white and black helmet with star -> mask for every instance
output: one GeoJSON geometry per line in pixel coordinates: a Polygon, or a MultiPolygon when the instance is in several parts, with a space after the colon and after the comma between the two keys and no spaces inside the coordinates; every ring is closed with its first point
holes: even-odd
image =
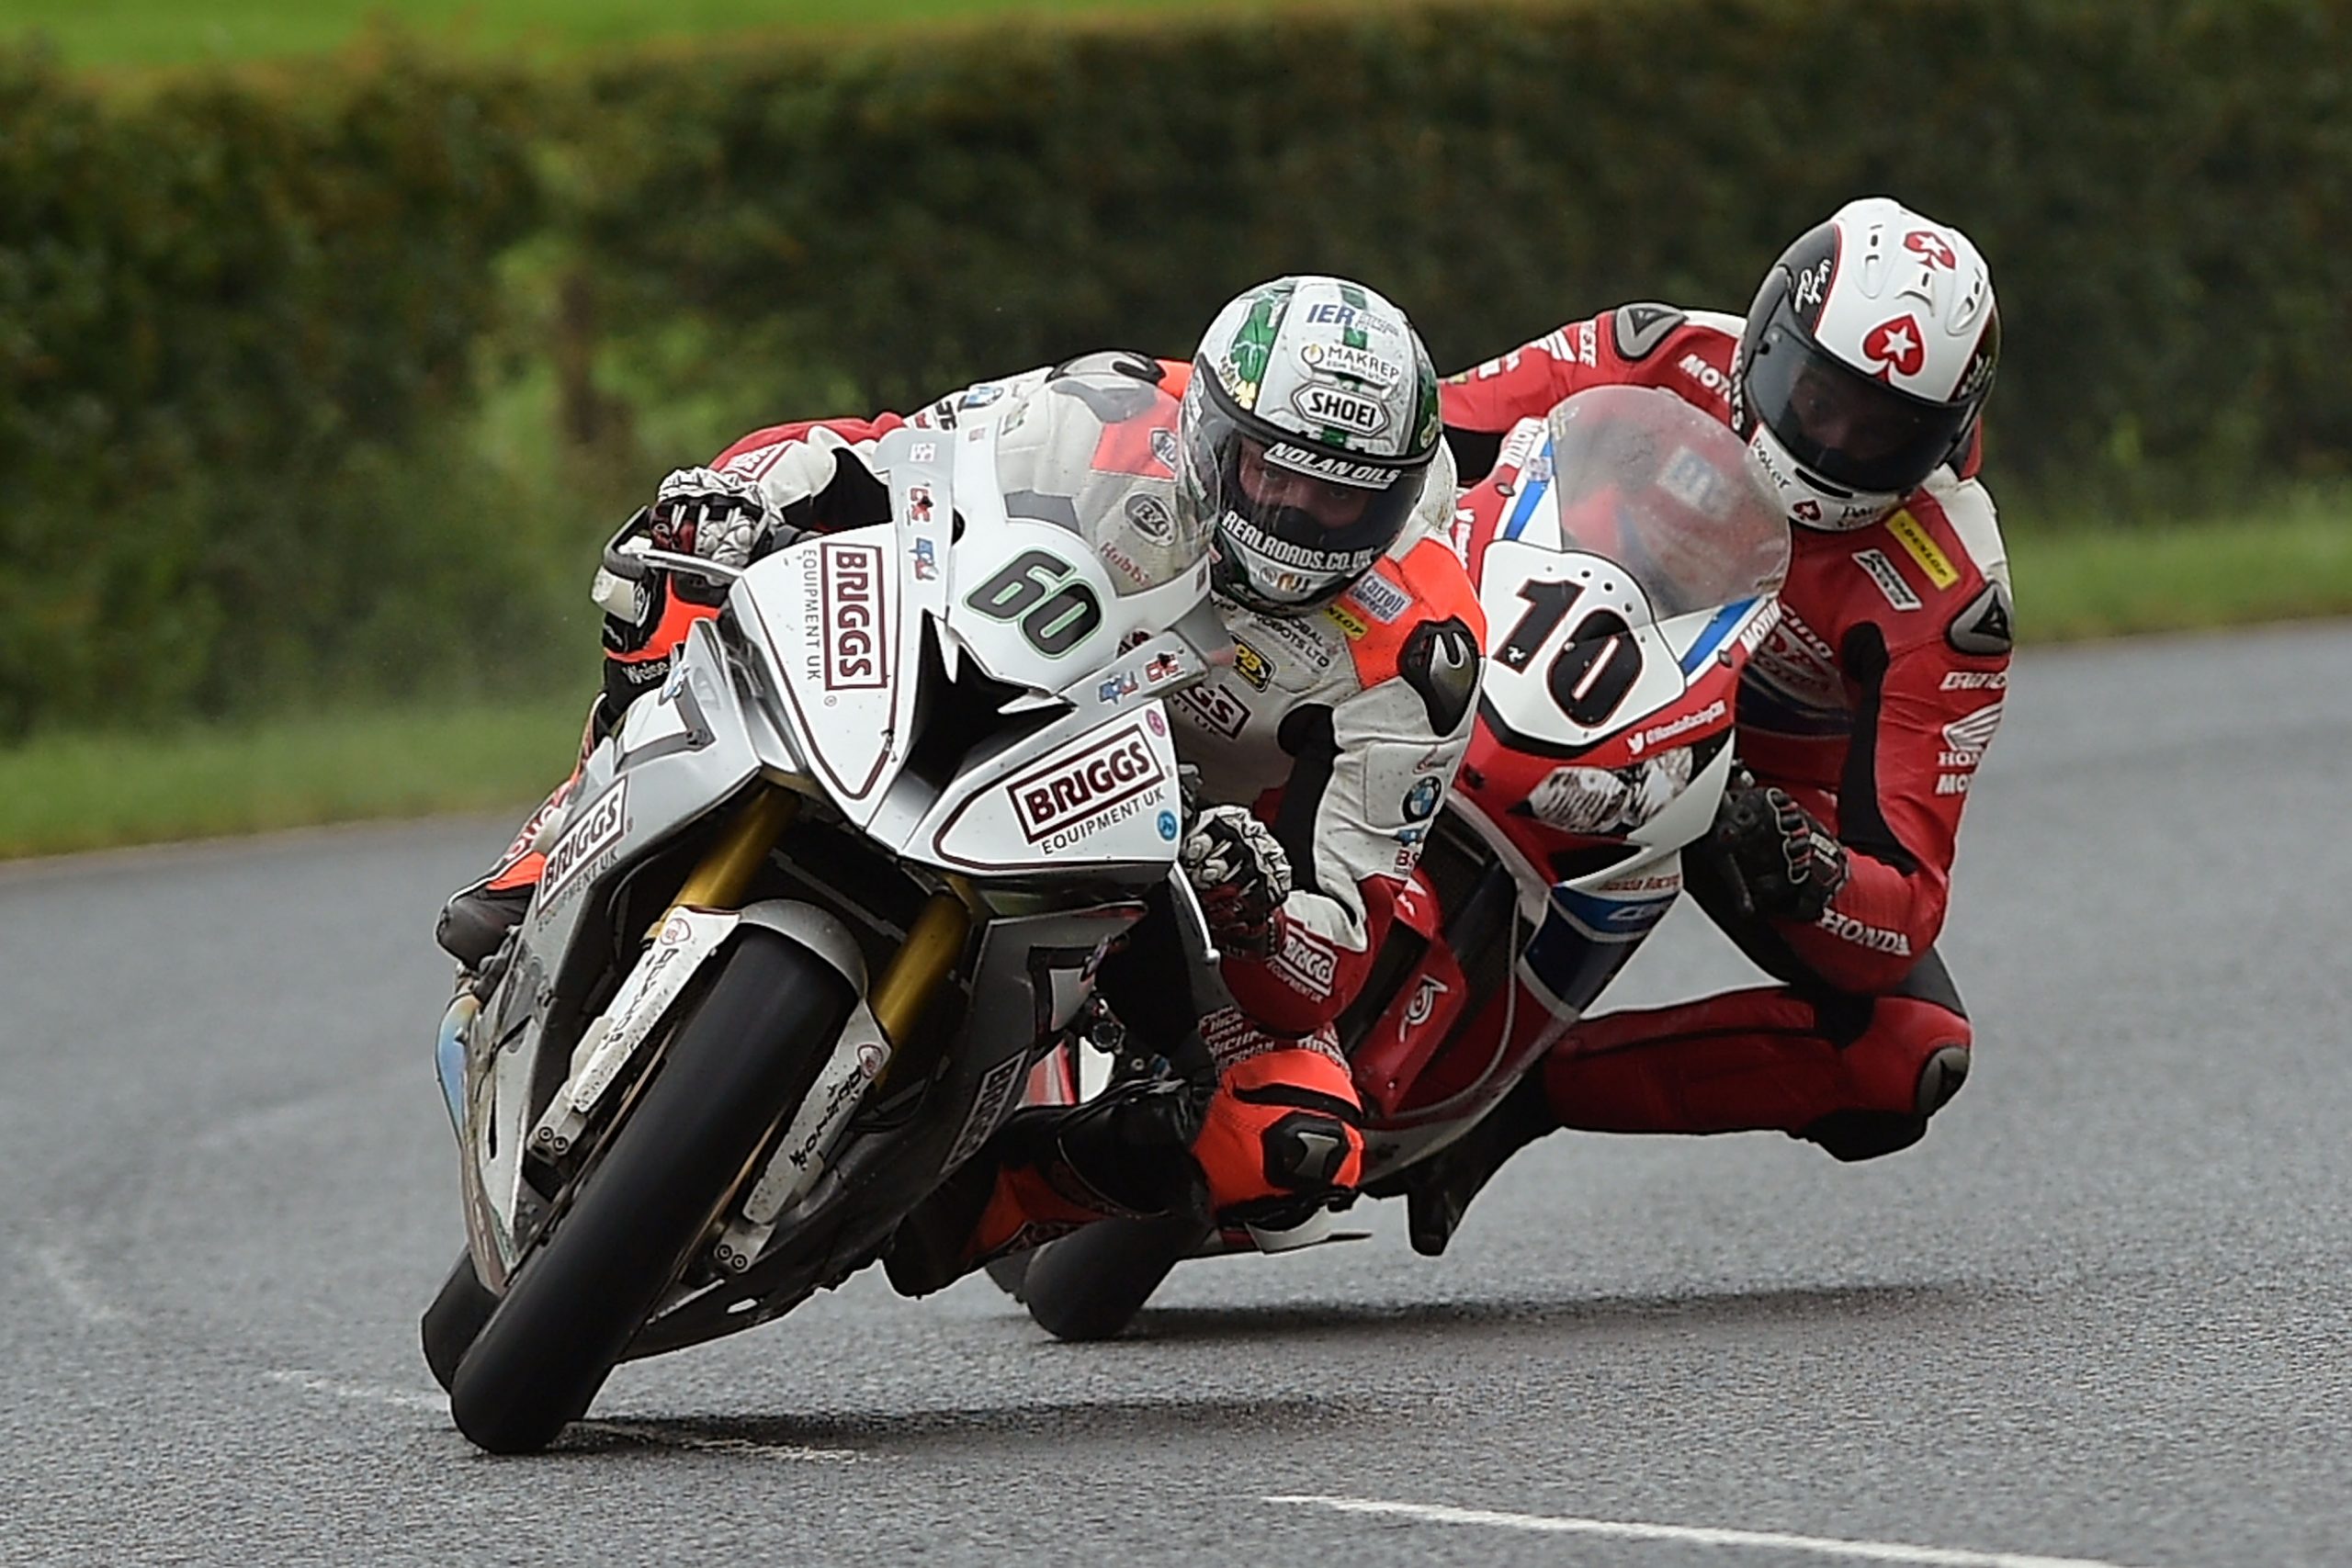
{"type": "Polygon", "coordinates": [[[1215,536],[1212,585],[1227,598],[1269,615],[1302,615],[1338,597],[1390,549],[1414,514],[1442,434],[1434,364],[1404,313],[1375,291],[1337,277],[1304,276],[1277,279],[1244,292],[1220,311],[1197,349],[1179,422],[1177,504],[1215,536]]]}
{"type": "Polygon", "coordinates": [[[1996,367],[2001,333],[1989,271],[1967,236],[1883,197],[1852,201],[1792,244],[1772,265],[1749,311],[1735,364],[1734,411],[1755,469],[1795,525],[1831,531],[1867,526],[1890,513],[1940,465],[1962,458],[1973,439],[1996,367]]]}

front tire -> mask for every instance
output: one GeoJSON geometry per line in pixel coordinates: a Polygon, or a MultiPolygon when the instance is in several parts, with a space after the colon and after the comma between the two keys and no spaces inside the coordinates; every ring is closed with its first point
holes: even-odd
{"type": "Polygon", "coordinates": [[[529,1253],[456,1370],[449,1390],[452,1418],[468,1438],[492,1453],[542,1450],[586,1410],[631,1339],[688,1261],[773,1128],[798,1107],[857,999],[847,979],[816,954],[766,928],[743,927],[698,1008],[683,1021],[639,1103],[581,1182],[570,1206],[529,1253]]]}

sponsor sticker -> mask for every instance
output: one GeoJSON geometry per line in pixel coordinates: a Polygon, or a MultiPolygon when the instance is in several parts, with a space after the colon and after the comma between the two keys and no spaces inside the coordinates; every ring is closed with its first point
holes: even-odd
{"type": "Polygon", "coordinates": [[[1264,655],[1246,641],[1237,637],[1234,640],[1235,654],[1234,670],[1255,690],[1261,692],[1268,690],[1272,677],[1272,665],[1264,655]]]}
{"type": "Polygon", "coordinates": [[[581,818],[568,829],[548,852],[537,897],[538,903],[548,905],[603,852],[616,844],[629,826],[627,807],[628,779],[625,774],[611,789],[583,807],[581,818]]]}
{"type": "Polygon", "coordinates": [[[1381,465],[1362,463],[1336,457],[1289,443],[1277,443],[1267,448],[1266,460],[1277,467],[1354,488],[1386,490],[1395,479],[1398,470],[1381,465]]]}
{"type": "Polygon", "coordinates": [[[1309,343],[1301,346],[1301,359],[1323,375],[1350,378],[1382,389],[1392,388],[1404,378],[1404,368],[1402,363],[1367,348],[1309,343]]]}
{"type": "Polygon", "coordinates": [[[1299,387],[1291,397],[1292,407],[1304,417],[1318,424],[1367,437],[1380,434],[1389,427],[1389,414],[1377,400],[1361,391],[1332,385],[1311,382],[1299,387]]]}
{"type": "Polygon", "coordinates": [[[1961,578],[1960,572],[1913,514],[1906,509],[1897,511],[1887,524],[1890,532],[1917,563],[1936,588],[1947,589],[1958,583],[1961,578]]]}
{"type": "Polygon", "coordinates": [[[1952,751],[1965,753],[1979,758],[1988,746],[2003,716],[2004,701],[1996,701],[1943,727],[1942,733],[1946,744],[1952,751]]]}
{"type": "Polygon", "coordinates": [[[1722,719],[1726,713],[1726,704],[1718,698],[1704,708],[1647,729],[1629,732],[1627,748],[1634,756],[1640,756],[1644,751],[1722,719]]]}
{"type": "Polygon", "coordinates": [[[1028,1063],[1024,1054],[1017,1053],[989,1068],[975,1090],[971,1108],[944,1163],[944,1168],[954,1169],[978,1150],[1001,1118],[1017,1085],[1025,1077],[1028,1063]]]}
{"type": "Polygon", "coordinates": [[[1873,548],[1855,552],[1852,558],[1862,569],[1894,609],[1906,612],[1920,609],[1922,602],[1905,581],[1892,561],[1883,551],[1873,548]]]}
{"type": "Polygon", "coordinates": [[[1817,923],[1819,927],[1843,941],[1874,952],[1906,957],[1913,953],[1906,933],[1871,926],[1833,908],[1824,910],[1817,923]]]}
{"type": "Polygon", "coordinates": [[[1435,976],[1424,974],[1419,977],[1414,994],[1398,1020],[1396,1036],[1402,1042],[1411,1031],[1426,1023],[1433,1014],[1438,998],[1449,994],[1451,988],[1435,976]]]}
{"type": "Polygon", "coordinates": [[[1408,822],[1418,822],[1431,817],[1436,811],[1443,794],[1443,781],[1432,773],[1417,779],[1402,800],[1402,812],[1408,822]]]}
{"type": "Polygon", "coordinates": [[[1698,353],[1690,353],[1678,361],[1677,367],[1681,373],[1716,398],[1728,400],[1731,390],[1731,383],[1725,373],[1710,364],[1698,353]]]}
{"type": "Polygon", "coordinates": [[[1412,598],[1408,592],[1375,573],[1370,573],[1358,580],[1346,596],[1349,602],[1382,624],[1393,624],[1411,607],[1412,598]]]}
{"type": "Polygon", "coordinates": [[[820,548],[820,634],[823,639],[822,686],[828,691],[886,688],[888,684],[881,585],[883,552],[877,546],[830,543],[820,548]]]}
{"type": "Polygon", "coordinates": [[[1167,504],[1155,496],[1139,493],[1129,497],[1125,505],[1125,514],[1130,525],[1144,538],[1155,543],[1165,543],[1173,536],[1173,516],[1167,504]]]}
{"type": "Polygon", "coordinates": [[[1369,634],[1369,625],[1339,603],[1326,607],[1324,614],[1351,640],[1360,640],[1369,634]]]}
{"type": "Polygon", "coordinates": [[[1133,816],[1142,796],[1166,780],[1165,773],[1138,724],[1134,724],[1075,754],[1011,782],[1005,787],[1026,840],[1057,851],[1079,843],[1108,825],[1133,816]]]}
{"type": "Polygon", "coordinates": [[[914,574],[919,581],[933,581],[938,577],[938,570],[933,541],[928,538],[920,538],[914,541],[913,557],[914,574]]]}
{"type": "Polygon", "coordinates": [[[1200,728],[1229,739],[1238,738],[1249,720],[1250,711],[1238,697],[1221,685],[1203,684],[1178,692],[1171,700],[1200,728]]]}
{"type": "Polygon", "coordinates": [[[1295,922],[1285,922],[1283,941],[1270,964],[1274,974],[1295,988],[1315,998],[1329,998],[1336,981],[1337,952],[1332,946],[1295,922]]]}

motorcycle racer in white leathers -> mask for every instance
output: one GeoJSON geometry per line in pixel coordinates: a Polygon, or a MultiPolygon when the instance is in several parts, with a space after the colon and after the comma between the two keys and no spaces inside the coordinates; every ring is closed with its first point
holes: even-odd
{"type": "MultiPolygon", "coordinates": [[[[1208,540],[1211,596],[1233,638],[1232,662],[1169,704],[1180,756],[1197,774],[1197,808],[1179,857],[1208,915],[1232,1003],[1199,1016],[1170,1002],[1172,913],[1159,910],[1102,966],[1101,987],[1134,1036],[1177,1072],[1070,1109],[1024,1111],[908,1220],[886,1259],[894,1282],[910,1295],[933,1291],[985,1260],[1106,1215],[1197,1206],[1222,1217],[1288,1224],[1351,1192],[1361,1163],[1360,1109],[1332,1024],[1363,984],[1472,727],[1484,626],[1471,584],[1445,541],[1455,478],[1441,433],[1435,367],[1402,312],[1374,291],[1334,278],[1302,276],[1250,289],[1220,312],[1189,366],[1113,353],[963,389],[907,418],[827,420],[764,428],[663,482],[647,518],[655,546],[743,565],[800,536],[887,518],[887,477],[874,468],[878,437],[903,424],[950,431],[995,421],[1008,510],[1069,526],[1138,590],[1208,540]]],[[[608,660],[590,737],[605,733],[636,694],[658,688],[690,622],[717,611],[703,589],[657,574],[639,585],[599,575],[608,660]]],[[[566,804],[567,783],[525,829],[496,871],[450,901],[441,937],[462,962],[480,963],[520,916],[566,804]]]]}

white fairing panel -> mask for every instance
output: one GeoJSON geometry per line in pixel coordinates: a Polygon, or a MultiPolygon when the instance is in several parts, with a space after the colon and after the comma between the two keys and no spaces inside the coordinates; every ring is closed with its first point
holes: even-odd
{"type": "Polygon", "coordinates": [[[803,753],[847,815],[860,818],[859,807],[879,798],[905,720],[907,641],[895,529],[879,525],[792,547],[752,567],[737,587],[736,597],[752,606],[778,663],[775,672],[803,753]]]}
{"type": "Polygon", "coordinates": [[[946,621],[956,640],[996,680],[1042,692],[1059,692],[1082,672],[1109,661],[1131,638],[1162,631],[1181,619],[1204,595],[1205,572],[1192,559],[1144,587],[1130,583],[1123,593],[1085,529],[1099,519],[1059,520],[1010,513],[997,477],[999,425],[969,429],[956,445],[954,496],[965,527],[955,546],[946,621]]]}
{"type": "Polygon", "coordinates": [[[1172,857],[1181,821],[1175,756],[1162,706],[1152,701],[1046,750],[999,762],[978,775],[962,780],[910,843],[910,852],[952,870],[1014,872],[1096,865],[1163,863],[1172,857]]]}
{"type": "Polygon", "coordinates": [[[1503,636],[1489,661],[1482,694],[1513,732],[1550,746],[1580,750],[1677,700],[1686,689],[1683,671],[1636,576],[1605,557],[1514,539],[1497,539],[1481,562],[1479,592],[1487,625],[1503,636]],[[1623,637],[1606,659],[1592,660],[1584,677],[1587,686],[1606,679],[1623,694],[1580,718],[1582,689],[1555,694],[1551,688],[1557,651],[1569,645],[1611,637],[1623,637]],[[1638,671],[1628,682],[1616,664],[1637,658],[1638,671]]]}

